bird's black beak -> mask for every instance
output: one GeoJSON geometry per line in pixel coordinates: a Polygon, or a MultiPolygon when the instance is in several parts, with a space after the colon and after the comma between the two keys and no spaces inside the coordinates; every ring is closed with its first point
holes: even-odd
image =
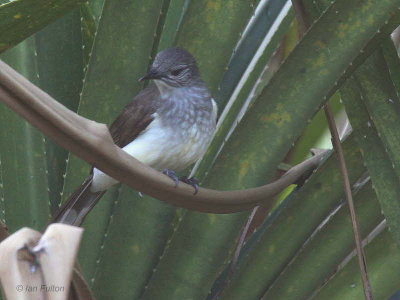
{"type": "Polygon", "coordinates": [[[138,81],[141,82],[146,80],[157,79],[161,78],[161,76],[155,71],[154,70],[150,70],[147,74],[140,78],[138,81]]]}

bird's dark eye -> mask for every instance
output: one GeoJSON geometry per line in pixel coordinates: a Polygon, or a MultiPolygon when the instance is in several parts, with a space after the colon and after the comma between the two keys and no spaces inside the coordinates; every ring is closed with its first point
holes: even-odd
{"type": "Polygon", "coordinates": [[[171,73],[173,76],[177,76],[181,74],[184,70],[184,68],[179,68],[181,69],[176,69],[171,71],[171,73]]]}

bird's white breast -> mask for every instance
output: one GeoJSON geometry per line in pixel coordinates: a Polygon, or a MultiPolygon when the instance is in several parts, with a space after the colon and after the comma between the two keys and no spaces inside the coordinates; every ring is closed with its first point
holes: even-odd
{"type": "Polygon", "coordinates": [[[209,142],[210,138],[206,135],[202,136],[197,124],[188,129],[180,128],[173,128],[164,125],[161,119],[156,115],[154,120],[149,126],[144,133],[124,148],[125,151],[136,158],[143,163],[159,170],[165,169],[180,170],[194,162],[203,154],[209,142]]]}
{"type": "MultiPolygon", "coordinates": [[[[181,116],[182,122],[178,125],[172,125],[164,120],[155,112],[154,119],[142,134],[122,149],[143,163],[152,167],[158,170],[169,169],[176,171],[182,170],[199,159],[204,154],[213,136],[214,132],[217,113],[217,106],[212,99],[212,111],[210,116],[201,118],[195,122],[188,122],[191,116],[189,112],[186,117],[181,116]]],[[[116,180],[110,177],[99,170],[94,169],[94,174],[91,190],[93,192],[105,190],[117,182],[116,180]]]]}

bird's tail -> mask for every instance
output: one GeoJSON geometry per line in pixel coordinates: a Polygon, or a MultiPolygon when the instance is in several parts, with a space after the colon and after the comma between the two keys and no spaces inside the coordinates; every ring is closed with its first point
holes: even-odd
{"type": "Polygon", "coordinates": [[[80,226],[83,222],[86,216],[96,204],[100,198],[104,195],[105,191],[92,193],[90,190],[90,186],[92,181],[92,175],[91,175],[85,179],[85,180],[74,192],[61,206],[52,218],[51,223],[62,223],[76,226],[80,226]]]}

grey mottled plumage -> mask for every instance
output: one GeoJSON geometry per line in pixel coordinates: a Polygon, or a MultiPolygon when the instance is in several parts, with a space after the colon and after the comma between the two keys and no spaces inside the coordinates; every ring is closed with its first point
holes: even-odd
{"type": "MultiPolygon", "coordinates": [[[[217,108],[205,84],[200,77],[196,62],[191,54],[180,48],[171,48],[158,53],[148,73],[141,80],[154,80],[154,84],[141,91],[124,109],[110,127],[110,131],[115,143],[125,151],[145,164],[159,170],[170,169],[176,171],[182,170],[199,159],[209,145],[215,130],[217,112],[217,108]]],[[[61,222],[76,225],[80,225],[86,215],[108,188],[118,182],[94,167],[93,172],[66,202],[55,216],[52,222],[61,222]]]]}

